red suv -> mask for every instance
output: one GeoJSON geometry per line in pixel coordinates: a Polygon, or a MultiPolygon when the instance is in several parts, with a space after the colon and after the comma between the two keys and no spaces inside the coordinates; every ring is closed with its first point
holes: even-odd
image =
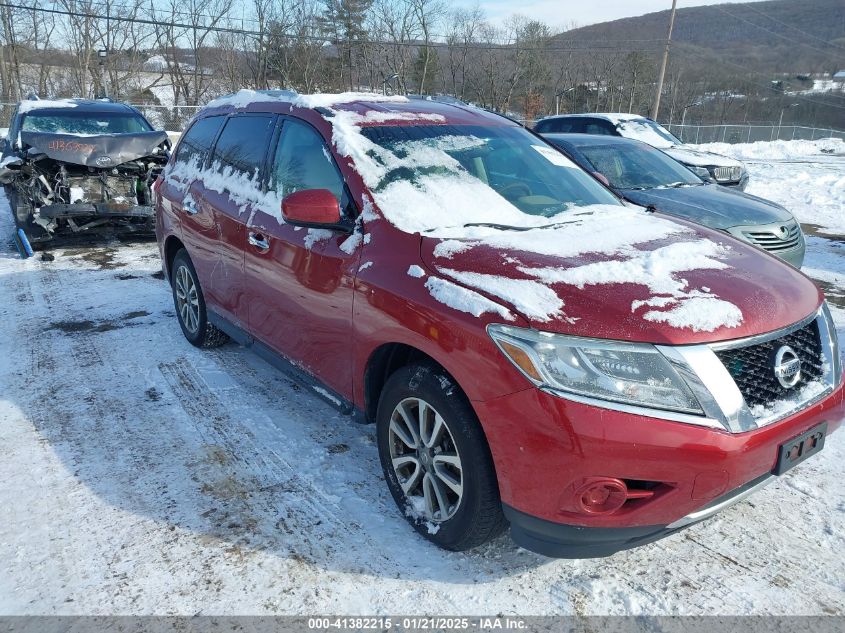
{"type": "Polygon", "coordinates": [[[303,96],[279,91],[245,91],[214,101],[191,122],[156,187],[158,240],[182,330],[191,344],[208,348],[232,339],[305,380],[319,396],[359,421],[376,422],[379,454],[389,489],[406,519],[425,537],[447,549],[462,550],[484,543],[508,527],[518,545],[551,556],[603,556],[659,538],[720,511],[818,451],[843,417],[842,371],[835,330],[821,292],[802,273],[741,241],[686,221],[627,206],[539,137],[508,119],[467,106],[356,94],[303,96]]]}

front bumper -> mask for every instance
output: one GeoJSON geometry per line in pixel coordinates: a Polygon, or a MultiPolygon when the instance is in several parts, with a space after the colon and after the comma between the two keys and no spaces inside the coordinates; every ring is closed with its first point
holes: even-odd
{"type": "Polygon", "coordinates": [[[24,229],[31,243],[36,244],[58,240],[105,235],[123,236],[128,235],[153,237],[155,227],[155,215],[152,206],[102,203],[90,204],[91,203],[61,204],[44,205],[36,212],[18,223],[20,228],[24,229]]]}
{"type": "Polygon", "coordinates": [[[776,476],[768,473],[712,501],[698,510],[666,526],[645,526],[614,528],[592,528],[559,524],[532,516],[505,505],[503,509],[506,517],[510,521],[512,538],[524,548],[546,556],[560,558],[589,558],[606,557],[617,552],[653,542],[706,519],[739,502],[772,482],[776,476]]]}
{"type": "Polygon", "coordinates": [[[845,415],[844,389],[841,384],[830,395],[783,420],[751,431],[735,433],[602,408],[568,400],[532,388],[488,401],[473,403],[484,426],[494,458],[502,499],[517,544],[550,556],[602,556],[659,539],[693,522],[683,520],[709,506],[723,507],[721,503],[741,493],[745,487],[770,476],[778,458],[778,446],[826,420],[829,433],[837,429],[845,415]],[[572,497],[580,482],[592,477],[609,477],[632,481],[660,482],[662,492],[645,502],[631,503],[608,515],[590,515],[572,511],[572,497]]]}

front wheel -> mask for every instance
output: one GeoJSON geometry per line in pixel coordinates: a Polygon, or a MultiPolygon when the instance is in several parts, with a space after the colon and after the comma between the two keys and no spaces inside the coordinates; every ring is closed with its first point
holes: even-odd
{"type": "Polygon", "coordinates": [[[170,276],[174,302],[178,319],[185,338],[194,346],[204,348],[218,347],[228,341],[229,337],[223,332],[208,322],[206,306],[201,287],[199,283],[195,269],[186,250],[181,248],[174,258],[170,276]]]}
{"type": "Polygon", "coordinates": [[[470,549],[491,540],[506,528],[493,463],[483,432],[467,399],[448,374],[437,366],[414,365],[399,369],[388,379],[381,396],[377,413],[377,437],[380,460],[392,496],[406,518],[421,535],[443,548],[455,551],[470,549]]]}

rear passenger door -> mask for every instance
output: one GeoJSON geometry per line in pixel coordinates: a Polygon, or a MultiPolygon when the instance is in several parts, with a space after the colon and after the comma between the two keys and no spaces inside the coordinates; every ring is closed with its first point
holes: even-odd
{"type": "MultiPolygon", "coordinates": [[[[249,293],[249,329],[254,336],[319,379],[339,394],[351,398],[351,326],[353,287],[362,240],[360,235],[322,229],[309,229],[282,223],[280,209],[274,214],[256,213],[247,226],[248,241],[245,260],[246,283],[249,293]]],[[[351,220],[357,214],[341,174],[322,136],[310,125],[298,119],[286,118],[270,152],[272,161],[268,169],[268,192],[280,201],[287,194],[306,189],[327,189],[335,195],[345,216],[351,220]]]]}
{"type": "Polygon", "coordinates": [[[197,188],[195,181],[201,176],[216,138],[225,120],[226,116],[214,116],[196,120],[179,140],[173,162],[169,167],[157,191],[163,212],[179,224],[181,237],[192,260],[208,303],[213,305],[215,298],[211,290],[210,282],[217,258],[216,252],[217,234],[212,210],[194,195],[197,188]]]}
{"type": "Polygon", "coordinates": [[[209,210],[214,217],[215,263],[208,282],[214,301],[214,310],[239,327],[246,328],[248,320],[244,280],[244,250],[246,246],[246,223],[256,212],[262,201],[262,184],[266,151],[275,126],[276,115],[244,113],[229,116],[215,144],[212,156],[203,178],[195,183],[192,193],[198,205],[209,210]]]}

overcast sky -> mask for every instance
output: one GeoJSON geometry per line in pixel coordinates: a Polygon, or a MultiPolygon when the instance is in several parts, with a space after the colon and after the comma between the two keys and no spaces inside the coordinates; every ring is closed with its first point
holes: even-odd
{"type": "MultiPolygon", "coordinates": [[[[569,25],[574,21],[580,26],[669,9],[671,8],[672,0],[518,0],[479,0],[480,6],[493,21],[499,22],[514,13],[541,20],[553,26],[569,25]]],[[[725,4],[727,0],[678,0],[678,8],[717,4],[725,4]]],[[[473,0],[464,0],[463,4],[468,5],[476,4],[473,0]]]]}

